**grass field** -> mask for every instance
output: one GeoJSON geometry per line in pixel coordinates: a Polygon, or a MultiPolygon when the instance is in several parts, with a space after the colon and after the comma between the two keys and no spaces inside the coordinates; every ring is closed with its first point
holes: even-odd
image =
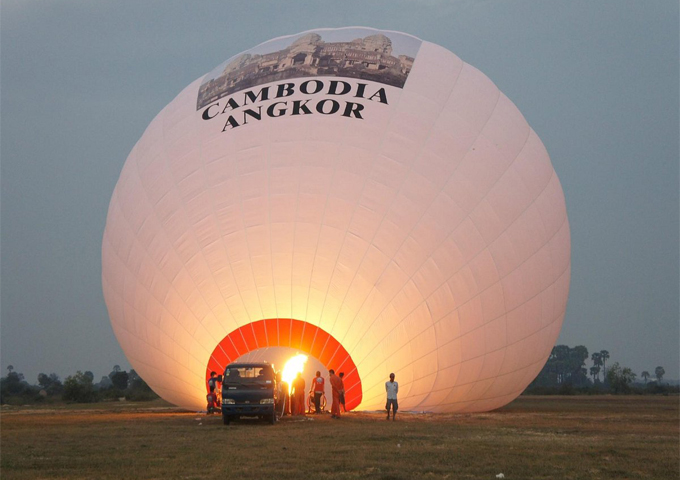
{"type": "Polygon", "coordinates": [[[505,479],[678,479],[680,475],[680,439],[679,398],[642,396],[522,397],[498,411],[482,414],[445,415],[399,413],[396,422],[387,422],[382,413],[351,413],[336,421],[326,415],[304,418],[288,417],[274,426],[247,420],[225,427],[219,417],[184,412],[160,403],[121,403],[52,407],[1,407],[1,479],[86,478],[133,478],[224,479],[258,478],[285,479],[415,479],[420,478],[493,479],[502,472],[505,479]]]}

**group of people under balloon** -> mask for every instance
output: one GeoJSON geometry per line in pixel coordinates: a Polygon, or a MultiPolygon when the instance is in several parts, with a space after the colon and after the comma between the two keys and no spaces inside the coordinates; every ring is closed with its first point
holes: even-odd
{"type": "MultiPolygon", "coordinates": [[[[301,373],[298,373],[290,386],[286,382],[281,380],[280,375],[277,376],[277,385],[279,397],[279,415],[303,415],[307,413],[322,414],[326,405],[325,394],[326,379],[321,376],[321,372],[317,371],[311,382],[311,386],[307,394],[306,385],[301,373]],[[315,409],[312,411],[312,404],[315,409]]],[[[336,374],[332,368],[329,372],[329,381],[332,391],[331,418],[340,418],[342,408],[346,413],[345,398],[345,392],[343,380],[344,372],[336,374]]]]}
{"type": "MultiPolygon", "coordinates": [[[[288,383],[282,380],[281,372],[276,372],[276,383],[278,391],[277,414],[281,417],[285,415],[303,415],[307,413],[322,414],[326,405],[325,394],[325,380],[320,371],[316,371],[315,377],[311,380],[311,388],[306,396],[306,383],[299,371],[289,388],[288,383]],[[315,408],[312,412],[312,403],[315,408]],[[307,405],[307,412],[304,410],[307,405]]],[[[344,371],[336,375],[334,369],[329,369],[329,380],[332,392],[331,417],[338,420],[341,416],[341,407],[346,414],[345,397],[345,390],[343,381],[344,371]]],[[[395,374],[391,372],[389,381],[385,382],[387,420],[390,420],[390,411],[392,411],[392,420],[395,420],[398,407],[397,395],[398,391],[398,384],[395,380],[395,374]]],[[[207,396],[207,410],[209,414],[218,410],[219,400],[219,387],[215,373],[211,371],[211,376],[208,382],[209,392],[207,396]]]]}

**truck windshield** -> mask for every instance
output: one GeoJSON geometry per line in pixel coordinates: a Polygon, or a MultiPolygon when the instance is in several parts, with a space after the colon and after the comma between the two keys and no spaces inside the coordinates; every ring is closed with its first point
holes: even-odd
{"type": "Polygon", "coordinates": [[[255,367],[229,367],[225,370],[224,379],[224,383],[239,383],[243,384],[248,383],[272,383],[273,377],[273,372],[271,368],[255,367]]]}

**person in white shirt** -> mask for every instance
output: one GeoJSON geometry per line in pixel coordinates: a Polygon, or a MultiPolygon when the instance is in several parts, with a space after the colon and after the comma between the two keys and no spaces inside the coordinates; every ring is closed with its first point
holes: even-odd
{"type": "Polygon", "coordinates": [[[385,383],[385,386],[387,394],[386,411],[387,409],[387,420],[391,419],[390,418],[390,407],[392,407],[392,418],[394,422],[398,408],[397,393],[398,395],[398,382],[395,381],[395,374],[391,372],[390,376],[390,380],[385,383]]]}

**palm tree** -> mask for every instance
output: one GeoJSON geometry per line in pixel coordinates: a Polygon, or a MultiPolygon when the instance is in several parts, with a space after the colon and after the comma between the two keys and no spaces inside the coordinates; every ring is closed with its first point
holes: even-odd
{"type": "Polygon", "coordinates": [[[592,362],[593,360],[594,367],[597,367],[597,370],[598,380],[599,378],[600,367],[602,366],[602,358],[600,353],[598,352],[594,352],[591,357],[592,362]]]}
{"type": "Polygon", "coordinates": [[[13,364],[12,366],[11,364],[7,366],[8,373],[12,373],[12,372],[14,369],[13,364]]]}
{"type": "Polygon", "coordinates": [[[610,358],[609,352],[607,350],[603,350],[599,352],[602,360],[603,370],[603,375],[606,379],[606,360],[610,358]]]}
{"type": "Polygon", "coordinates": [[[598,366],[594,366],[590,368],[590,373],[593,377],[593,382],[597,381],[595,380],[600,381],[598,380],[600,379],[595,377],[599,377],[600,367],[598,366]]]}
{"type": "Polygon", "coordinates": [[[558,371],[557,376],[557,383],[563,383],[567,378],[567,368],[570,348],[566,345],[556,345],[553,349],[553,354],[556,359],[556,366],[558,371]]]}
{"type": "Polygon", "coordinates": [[[645,371],[644,370],[641,374],[641,378],[643,378],[645,382],[645,385],[647,382],[649,377],[651,376],[649,372],[645,371]]]}
{"type": "Polygon", "coordinates": [[[660,384],[664,374],[665,374],[665,369],[661,366],[657,366],[655,370],[655,375],[659,383],[660,384]]]}

